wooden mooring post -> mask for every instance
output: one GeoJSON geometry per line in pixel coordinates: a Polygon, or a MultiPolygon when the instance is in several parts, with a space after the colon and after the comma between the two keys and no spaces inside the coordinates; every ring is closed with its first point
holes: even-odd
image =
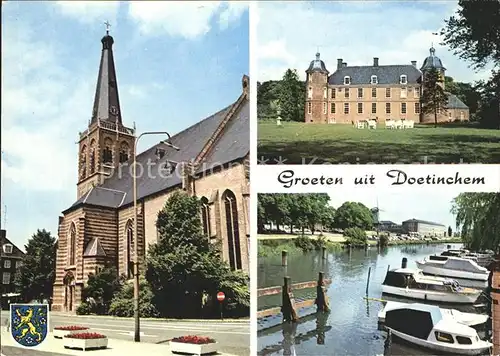
{"type": "Polygon", "coordinates": [[[282,250],[282,266],[287,266],[287,250],[282,250]]]}
{"type": "Polygon", "coordinates": [[[371,271],[371,267],[369,267],[367,280],[366,289],[366,296],[368,296],[369,286],[371,271]]]}
{"type": "MultiPolygon", "coordinates": [[[[322,258],[323,260],[327,259],[327,251],[326,247],[323,246],[321,249],[322,251],[322,258]]],[[[320,273],[322,273],[321,271],[320,273]]]]}
{"type": "Polygon", "coordinates": [[[257,294],[258,297],[273,295],[282,294],[282,301],[281,306],[270,308],[263,310],[259,310],[257,314],[257,318],[263,318],[283,313],[283,320],[284,322],[297,320],[297,309],[306,308],[315,305],[317,306],[317,311],[330,311],[329,302],[325,290],[327,285],[331,284],[331,280],[324,278],[324,272],[318,272],[318,280],[314,281],[310,281],[291,284],[291,278],[288,276],[284,277],[283,286],[276,286],[258,289],[257,294]],[[303,300],[295,301],[292,290],[309,289],[311,288],[316,288],[316,297],[303,300]]]}

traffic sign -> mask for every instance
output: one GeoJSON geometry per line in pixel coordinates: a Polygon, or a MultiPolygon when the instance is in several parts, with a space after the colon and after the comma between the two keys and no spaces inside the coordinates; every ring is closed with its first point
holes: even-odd
{"type": "Polygon", "coordinates": [[[217,295],[217,300],[220,302],[224,301],[225,297],[225,294],[222,292],[218,292],[217,295]]]}

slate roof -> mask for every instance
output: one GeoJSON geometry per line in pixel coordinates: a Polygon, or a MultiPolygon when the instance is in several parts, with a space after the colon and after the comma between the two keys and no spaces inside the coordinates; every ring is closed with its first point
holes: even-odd
{"type": "Polygon", "coordinates": [[[344,85],[344,77],[348,75],[351,79],[351,85],[360,85],[371,84],[371,75],[376,75],[378,80],[378,84],[384,85],[385,84],[400,84],[400,75],[407,75],[407,84],[410,85],[419,83],[422,73],[414,66],[410,64],[408,65],[390,65],[368,66],[348,66],[337,69],[328,79],[328,84],[333,85],[344,85]]]}
{"type": "Polygon", "coordinates": [[[85,257],[92,257],[97,256],[102,257],[106,257],[106,254],[102,246],[99,238],[95,237],[88,243],[83,255],[85,257]]]}
{"type": "MultiPolygon", "coordinates": [[[[140,175],[138,170],[137,187],[137,198],[140,199],[152,195],[181,184],[181,162],[189,162],[195,159],[204,147],[211,136],[236,103],[229,106],[171,137],[172,144],[180,148],[179,152],[160,143],[139,154],[137,158],[138,165],[143,167],[147,170],[148,162],[151,162],[151,178],[145,173],[140,175]],[[160,169],[168,162],[175,167],[175,171],[170,175],[160,169]],[[165,150],[165,155],[159,160],[156,154],[157,147],[165,150]]],[[[245,157],[249,152],[249,102],[245,99],[240,108],[227,124],[221,136],[203,160],[197,173],[201,173],[205,168],[209,168],[215,164],[222,165],[245,157]]],[[[79,199],[69,208],[62,213],[66,213],[83,204],[112,208],[122,207],[133,203],[132,159],[123,166],[121,170],[117,169],[114,175],[106,180],[101,186],[94,187],[86,194],[79,199]]]]}
{"type": "Polygon", "coordinates": [[[318,71],[321,72],[326,72],[327,75],[329,72],[326,68],[326,66],[324,62],[320,59],[320,53],[316,53],[316,59],[310,62],[310,64],[307,70],[306,69],[306,73],[310,73],[318,71]]]}
{"type": "Polygon", "coordinates": [[[457,96],[448,92],[445,93],[448,95],[448,102],[446,106],[447,108],[452,109],[469,109],[467,105],[460,100],[457,96]]]}
{"type": "Polygon", "coordinates": [[[415,219],[410,219],[402,222],[404,223],[413,222],[425,224],[429,225],[438,226],[442,226],[444,227],[445,225],[433,222],[423,220],[415,219]]]}

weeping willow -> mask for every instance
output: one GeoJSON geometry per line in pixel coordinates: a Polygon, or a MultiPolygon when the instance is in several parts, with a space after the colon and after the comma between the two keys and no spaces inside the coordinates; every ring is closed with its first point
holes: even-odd
{"type": "Polygon", "coordinates": [[[454,199],[451,212],[456,216],[457,229],[461,232],[462,239],[468,248],[475,250],[479,250],[490,249],[500,254],[500,193],[462,193],[454,199]]]}

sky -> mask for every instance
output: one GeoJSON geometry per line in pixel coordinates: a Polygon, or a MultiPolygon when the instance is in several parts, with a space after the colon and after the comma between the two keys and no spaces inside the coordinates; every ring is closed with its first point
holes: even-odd
{"type": "MultiPolygon", "coordinates": [[[[77,162],[77,145],[78,133],[85,130],[91,116],[102,46],[100,40],[105,34],[105,20],[111,24],[110,33],[114,38],[114,54],[123,123],[130,128],[135,121],[137,132],[164,130],[175,134],[232,103],[240,96],[242,75],[249,74],[249,19],[247,3],[201,2],[119,2],[100,1],[78,2],[9,2],[2,2],[2,39],[1,174],[2,178],[1,205],[1,226],[7,229],[7,237],[21,248],[38,229],[45,228],[57,236],[58,216],[76,200],[77,162]]],[[[139,143],[139,152],[158,142],[158,137],[146,137],[139,143]]]]}
{"type": "Polygon", "coordinates": [[[342,193],[329,193],[330,199],[330,205],[337,208],[347,201],[362,203],[369,208],[377,207],[377,200],[380,211],[379,216],[379,220],[389,220],[399,224],[406,220],[414,218],[442,224],[446,226],[451,226],[454,231],[456,227],[456,221],[455,217],[451,212],[452,204],[452,200],[463,192],[458,190],[454,192],[450,190],[432,191],[413,189],[410,194],[409,192],[399,193],[389,189],[385,190],[379,189],[371,191],[351,189],[349,190],[343,190],[342,193]]]}
{"type": "Polygon", "coordinates": [[[390,1],[345,1],[290,2],[286,3],[266,1],[258,2],[257,23],[257,71],[256,76],[258,81],[276,80],[281,79],[287,68],[296,69],[301,79],[305,81],[305,72],[318,50],[328,70],[332,73],[336,70],[337,58],[341,58],[349,65],[372,65],[374,57],[379,57],[379,65],[400,64],[411,64],[411,60],[416,60],[419,69],[429,54],[430,47],[434,44],[436,54],[442,61],[447,70],[446,75],[453,77],[455,81],[468,82],[488,78],[491,72],[491,67],[476,73],[469,65],[440,44],[442,38],[432,34],[444,27],[444,20],[454,14],[458,6],[458,1],[406,1],[402,2],[390,1]]]}

